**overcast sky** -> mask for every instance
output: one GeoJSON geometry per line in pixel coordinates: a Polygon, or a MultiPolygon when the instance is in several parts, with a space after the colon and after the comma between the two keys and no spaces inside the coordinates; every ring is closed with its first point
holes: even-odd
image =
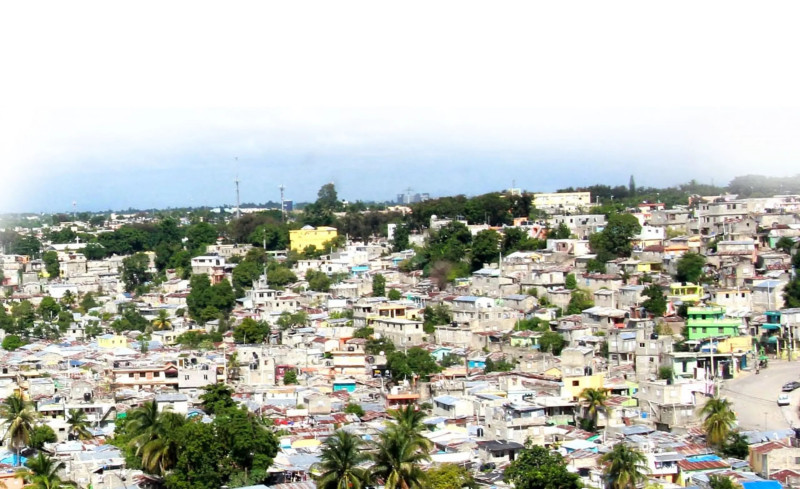
{"type": "Polygon", "coordinates": [[[639,185],[664,186],[694,179],[722,184],[743,173],[786,175],[800,173],[800,106],[797,13],[792,3],[671,2],[657,5],[641,2],[544,2],[540,3],[386,2],[131,2],[126,9],[106,1],[96,2],[4,5],[0,14],[0,171],[0,212],[71,210],[93,210],[235,203],[234,179],[239,175],[242,202],[279,200],[278,184],[285,184],[287,199],[313,200],[320,185],[333,181],[343,199],[387,200],[409,188],[434,195],[475,194],[511,187],[545,191],[593,183],[626,184],[632,173],[639,185]]]}

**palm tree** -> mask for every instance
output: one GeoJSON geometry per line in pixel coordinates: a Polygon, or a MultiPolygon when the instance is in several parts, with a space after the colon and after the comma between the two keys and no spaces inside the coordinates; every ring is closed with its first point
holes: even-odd
{"type": "Polygon", "coordinates": [[[171,322],[168,318],[168,314],[166,310],[160,309],[156,318],[152,320],[152,324],[155,330],[164,330],[171,329],[171,322]]]}
{"type": "Polygon", "coordinates": [[[78,486],[75,482],[61,479],[58,473],[65,468],[64,462],[58,462],[41,452],[36,457],[32,458],[27,461],[27,468],[22,468],[17,471],[17,477],[22,478],[28,483],[25,487],[32,489],[56,489],[77,488],[78,486]]]}
{"type": "Polygon", "coordinates": [[[75,438],[81,440],[88,440],[93,438],[92,433],[88,430],[89,422],[86,413],[79,409],[70,409],[68,415],[66,422],[70,427],[69,433],[75,438]]]}
{"type": "Polygon", "coordinates": [[[130,432],[133,436],[131,442],[136,448],[138,453],[141,448],[156,437],[158,428],[159,416],[160,415],[156,401],[148,401],[139,407],[131,411],[128,417],[127,425],[130,432]]]}
{"type": "Polygon", "coordinates": [[[5,440],[9,440],[9,446],[15,450],[17,455],[17,463],[19,466],[21,449],[29,444],[35,418],[35,413],[30,402],[25,400],[20,394],[14,393],[5,400],[0,406],[0,415],[6,428],[3,438],[5,440]]]}
{"type": "Polygon", "coordinates": [[[144,445],[141,449],[143,467],[149,472],[163,476],[174,467],[178,459],[180,445],[178,441],[170,434],[175,432],[187,422],[186,417],[180,414],[171,412],[162,412],[159,416],[156,425],[153,430],[155,437],[144,445]]]}
{"type": "Polygon", "coordinates": [[[717,475],[710,475],[708,484],[711,489],[742,489],[742,486],[739,484],[734,482],[730,477],[717,475]]]}
{"type": "Polygon", "coordinates": [[[606,487],[613,489],[635,489],[638,483],[646,481],[647,465],[647,459],[645,455],[637,449],[629,447],[623,443],[617,443],[613,449],[600,457],[600,462],[606,464],[604,471],[606,479],[606,487]]]}
{"type": "Polygon", "coordinates": [[[579,396],[585,401],[585,408],[587,413],[592,421],[594,427],[597,427],[599,411],[605,411],[607,407],[606,402],[608,399],[608,394],[605,389],[585,388],[579,396]]]}
{"type": "Polygon", "coordinates": [[[425,487],[425,474],[419,465],[422,461],[430,460],[429,454],[421,448],[420,442],[411,436],[396,424],[390,426],[380,435],[372,457],[374,464],[371,468],[372,476],[383,480],[386,489],[415,489],[425,487]]]}
{"type": "Polygon", "coordinates": [[[717,397],[713,397],[707,401],[705,405],[701,408],[700,413],[703,417],[703,427],[706,433],[706,437],[709,444],[718,447],[722,446],[729,436],[735,424],[736,418],[731,405],[727,399],[717,397]]]}
{"type": "Polygon", "coordinates": [[[421,422],[425,417],[425,413],[420,410],[416,410],[414,406],[410,405],[394,410],[389,410],[388,413],[395,423],[388,428],[394,430],[398,430],[404,434],[422,450],[427,452],[432,446],[432,442],[421,434],[425,429],[425,425],[421,422]]]}
{"type": "Polygon", "coordinates": [[[323,448],[320,457],[321,461],[316,466],[322,473],[316,480],[318,489],[362,489],[369,481],[369,474],[367,470],[357,467],[370,458],[364,453],[362,440],[358,436],[339,429],[324,442],[323,448]]]}

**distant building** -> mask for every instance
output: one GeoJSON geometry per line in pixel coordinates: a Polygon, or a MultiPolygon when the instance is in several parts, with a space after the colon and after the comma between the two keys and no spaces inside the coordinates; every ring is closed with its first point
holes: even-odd
{"type": "Polygon", "coordinates": [[[336,228],[328,227],[319,227],[315,228],[307,225],[300,230],[290,230],[290,249],[293,251],[302,251],[308,246],[313,246],[316,248],[322,249],[325,243],[337,237],[337,232],[336,228]]]}
{"type": "Polygon", "coordinates": [[[533,206],[537,209],[552,213],[576,212],[580,209],[587,209],[591,204],[591,197],[590,192],[565,192],[561,193],[540,193],[534,194],[533,206]]]}

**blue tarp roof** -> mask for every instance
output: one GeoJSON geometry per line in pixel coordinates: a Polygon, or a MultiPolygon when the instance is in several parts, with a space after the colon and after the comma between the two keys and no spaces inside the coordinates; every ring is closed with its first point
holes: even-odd
{"type": "Polygon", "coordinates": [[[783,486],[777,481],[773,480],[764,480],[760,481],[749,481],[741,483],[744,489],[782,489],[783,486]]]}

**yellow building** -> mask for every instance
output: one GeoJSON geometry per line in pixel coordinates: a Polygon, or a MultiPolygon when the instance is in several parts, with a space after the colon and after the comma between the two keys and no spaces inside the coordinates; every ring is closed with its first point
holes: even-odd
{"type": "Polygon", "coordinates": [[[564,377],[562,380],[563,385],[562,390],[562,397],[576,400],[580,399],[580,395],[584,390],[589,388],[596,389],[604,389],[605,376],[601,374],[594,374],[596,375],[591,375],[576,377],[564,377]]]}
{"type": "Polygon", "coordinates": [[[329,241],[337,237],[337,232],[336,228],[328,227],[319,227],[315,228],[307,225],[298,230],[290,230],[289,234],[290,240],[290,250],[300,252],[310,245],[316,248],[322,249],[325,242],[329,241]]]}
{"type": "Polygon", "coordinates": [[[670,286],[670,291],[667,300],[679,300],[683,302],[698,302],[704,294],[704,290],[702,285],[698,285],[691,283],[672,283],[670,286]]]}
{"type": "Polygon", "coordinates": [[[105,334],[97,338],[97,343],[99,348],[109,349],[120,348],[128,348],[127,339],[125,336],[119,335],[105,334]]]}

